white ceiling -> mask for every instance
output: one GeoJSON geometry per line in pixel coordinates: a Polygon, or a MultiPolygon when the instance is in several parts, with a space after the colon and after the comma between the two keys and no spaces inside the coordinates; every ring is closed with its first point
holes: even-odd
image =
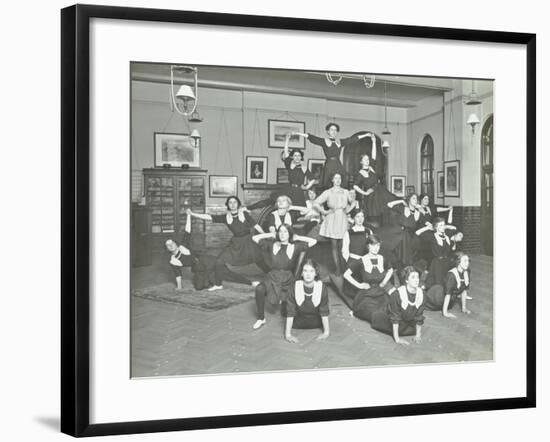
{"type": "MultiPolygon", "coordinates": [[[[384,105],[384,82],[387,87],[387,104],[391,107],[415,107],[420,100],[437,95],[441,96],[446,91],[456,88],[457,81],[450,78],[375,75],[375,85],[371,88],[366,88],[361,74],[347,74],[336,87],[327,81],[325,73],[308,71],[208,66],[198,66],[199,86],[207,87],[253,91],[323,98],[338,101],[380,105],[384,105]]],[[[132,79],[136,80],[166,83],[170,82],[170,65],[155,63],[132,63],[132,79]]],[[[338,73],[333,73],[333,78],[338,78],[338,73]]],[[[468,85],[469,90],[470,80],[464,80],[468,85]]],[[[369,73],[365,79],[370,79],[369,73]]]]}

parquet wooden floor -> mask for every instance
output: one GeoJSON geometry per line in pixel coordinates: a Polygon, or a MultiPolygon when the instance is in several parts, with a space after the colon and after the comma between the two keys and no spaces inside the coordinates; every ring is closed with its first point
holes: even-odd
{"type": "MultiPolygon", "coordinates": [[[[372,330],[368,323],[349,316],[349,309],[334,292],[330,292],[330,317],[331,335],[327,341],[315,341],[321,330],[294,330],[300,342],[296,344],[287,343],[283,338],[284,319],[278,311],[266,313],[267,324],[255,332],[251,327],[255,320],[255,303],[251,301],[219,311],[207,312],[176,305],[132,297],[132,377],[140,377],[302,369],[424,363],[436,363],[493,360],[493,310],[492,257],[476,256],[472,259],[472,300],[468,304],[473,313],[468,316],[461,313],[458,304],[454,308],[457,319],[446,319],[438,312],[426,312],[422,343],[403,347],[396,345],[391,337],[372,330]]],[[[162,280],[163,276],[153,268],[140,270],[133,280],[134,286],[162,280]]],[[[254,290],[250,287],[233,285],[238,290],[254,290]]]]}

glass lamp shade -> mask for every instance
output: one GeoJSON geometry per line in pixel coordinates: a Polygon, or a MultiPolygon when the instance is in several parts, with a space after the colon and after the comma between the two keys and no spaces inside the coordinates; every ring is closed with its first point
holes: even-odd
{"type": "Polygon", "coordinates": [[[384,140],[382,144],[382,148],[387,149],[391,148],[390,147],[390,144],[388,140],[384,140]]]}
{"type": "Polygon", "coordinates": [[[201,138],[201,136],[198,130],[197,129],[193,129],[190,135],[190,137],[196,140],[201,138]]]}
{"type": "Polygon", "coordinates": [[[182,100],[183,102],[187,102],[193,100],[196,98],[194,93],[191,87],[187,85],[182,85],[178,90],[176,94],[176,98],[182,100]]]}

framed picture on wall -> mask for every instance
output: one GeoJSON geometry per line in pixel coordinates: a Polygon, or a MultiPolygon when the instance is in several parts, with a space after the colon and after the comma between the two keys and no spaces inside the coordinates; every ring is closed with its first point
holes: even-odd
{"type": "MultiPolygon", "coordinates": [[[[306,122],[268,119],[268,146],[271,148],[282,148],[284,147],[286,135],[296,132],[305,133],[306,127],[305,123],[306,122]]],[[[296,148],[301,149],[305,149],[305,138],[297,135],[290,135],[289,148],[291,149],[296,148]]]]}
{"type": "Polygon", "coordinates": [[[405,192],[406,182],[406,177],[404,176],[392,175],[391,178],[391,192],[397,196],[398,197],[404,198],[406,196],[405,192]]]}
{"type": "Polygon", "coordinates": [[[168,165],[171,167],[180,167],[185,165],[189,167],[200,167],[200,150],[196,143],[196,141],[187,134],[171,133],[166,133],[154,132],[154,167],[164,167],[168,165]]]}
{"type": "Polygon", "coordinates": [[[314,180],[320,180],[321,176],[325,163],[326,160],[322,159],[308,159],[308,168],[312,175],[314,180]]]}
{"type": "Polygon", "coordinates": [[[267,184],[268,176],[268,157],[262,156],[246,156],[246,183],[256,183],[267,184]]]}
{"type": "Polygon", "coordinates": [[[415,193],[415,186],[413,185],[407,185],[406,188],[406,194],[407,196],[412,194],[415,193]]]}
{"type": "MultiPolygon", "coordinates": [[[[62,53],[62,190],[61,429],[74,436],[85,436],[396,416],[534,407],[536,387],[536,270],[535,35],[529,34],[241,15],[78,5],[62,10],[62,53]],[[442,304],[423,310],[429,293],[393,291],[391,306],[399,327],[394,329],[387,308],[376,311],[377,325],[351,316],[344,302],[330,310],[330,334],[319,303],[314,325],[319,330],[294,328],[283,335],[286,318],[268,308],[265,322],[259,319],[251,273],[255,256],[249,234],[254,223],[245,212],[228,214],[221,199],[237,194],[239,181],[247,181],[246,155],[262,154],[243,141],[242,133],[255,133],[242,95],[259,96],[258,107],[283,116],[288,104],[314,128],[318,111],[339,121],[373,121],[385,107],[364,101],[366,84],[378,98],[393,81],[392,106],[401,107],[403,142],[376,159],[389,161],[389,170],[403,171],[407,160],[418,156],[417,147],[408,136],[412,116],[428,115],[414,124],[442,127],[448,117],[457,127],[457,161],[444,163],[445,195],[462,197],[453,222],[464,231],[463,249],[471,256],[457,263],[470,272],[468,309],[454,304],[455,321],[442,316],[442,304]],[[486,227],[492,236],[492,217],[499,220],[498,227],[527,239],[518,242],[513,279],[487,255],[480,258],[477,213],[482,187],[480,176],[473,176],[466,189],[460,189],[461,168],[473,175],[479,172],[481,129],[474,138],[462,120],[466,106],[459,97],[471,89],[473,74],[484,113],[498,113],[501,128],[518,126],[500,141],[502,151],[513,147],[514,155],[499,157],[499,175],[511,176],[519,170],[528,172],[512,180],[499,179],[493,191],[500,195],[514,194],[514,218],[503,205],[495,205],[486,227]],[[151,156],[150,139],[155,127],[171,118],[167,87],[172,67],[199,80],[182,82],[175,90],[181,111],[207,105],[223,135],[209,144],[203,154],[215,175],[205,171],[159,170],[153,164],[193,164],[198,161],[183,133],[167,142],[158,162],[151,156]],[[192,209],[191,236],[196,236],[201,226],[215,256],[222,256],[233,274],[223,287],[204,280],[179,287],[178,247],[165,240],[182,241],[184,230],[170,227],[189,205],[192,209]],[[169,249],[160,264],[132,274],[131,250],[143,245],[135,225],[150,233],[148,219],[161,219],[161,234],[156,234],[155,251],[169,249]],[[119,210],[130,206],[132,181],[119,178],[134,169],[152,168],[156,172],[141,224],[119,210]],[[439,107],[434,118],[432,100],[420,100],[414,115],[406,111],[412,95],[438,96],[443,106],[463,107],[455,113],[439,107]],[[244,37],[254,50],[234,52],[229,67],[219,51],[219,41],[236,48],[244,37]],[[336,90],[348,100],[323,109],[318,100],[329,100],[328,90],[342,79],[336,90]],[[368,394],[358,395],[341,382],[369,386],[368,394]],[[357,54],[369,52],[368,72],[357,71],[365,64],[357,63],[357,54]],[[395,70],[383,75],[387,53],[392,53],[395,70]],[[231,102],[232,130],[224,130],[224,115],[231,102]],[[392,388],[397,370],[408,388],[392,388]],[[339,53],[320,67],[318,54],[339,53]],[[464,379],[468,382],[447,382],[444,389],[433,379],[464,379]],[[514,303],[492,301],[514,293],[514,303]],[[273,69],[273,60],[284,60],[285,69],[273,69]],[[504,93],[493,88],[496,81],[507,85],[504,93]],[[208,88],[203,85],[217,81],[226,88],[208,88]],[[139,287],[141,295],[131,288],[148,281],[155,285],[139,287]],[[253,358],[260,348],[272,357],[253,358]],[[181,41],[193,41],[182,55],[181,41]],[[112,241],[114,233],[131,241],[112,241]],[[175,63],[199,63],[183,68],[175,63]],[[220,199],[206,205],[207,197],[220,199]],[[493,327],[493,322],[514,327],[493,327]],[[288,50],[307,46],[309,51],[288,50]]],[[[268,147],[282,148],[287,132],[305,132],[305,122],[271,120],[268,147]]],[[[316,265],[301,275],[313,284],[313,304],[338,295],[330,283],[315,282],[316,265]]],[[[243,191],[243,203],[267,201],[264,214],[270,210],[271,187],[243,191]]],[[[253,156],[249,170],[256,180],[267,179],[267,162],[253,156]]],[[[406,196],[407,176],[393,175],[389,187],[400,199],[406,196]]],[[[294,292],[296,316],[308,316],[301,283],[294,292]]],[[[315,260],[325,274],[335,267],[331,253],[316,253],[315,260]]],[[[320,178],[325,158],[308,160],[310,172],[320,178]]],[[[496,263],[507,259],[505,242],[494,247],[496,263]]],[[[367,128],[343,122],[342,137],[367,128]]],[[[404,286],[417,280],[418,272],[409,268],[408,273],[404,286]]],[[[291,148],[303,148],[306,140],[293,137],[291,148]]],[[[397,264],[405,266],[408,253],[402,253],[397,264]]],[[[350,173],[356,173],[359,165],[352,161],[350,173]]]]}
{"type": "Polygon", "coordinates": [[[284,168],[277,168],[277,176],[276,180],[277,184],[288,184],[289,180],[288,169],[284,168]]]}
{"type": "Polygon", "coordinates": [[[213,175],[209,175],[209,196],[215,198],[226,198],[230,196],[237,195],[237,188],[238,176],[213,175]]]}
{"type": "Polygon", "coordinates": [[[444,177],[444,172],[442,171],[437,171],[437,197],[440,198],[444,198],[444,182],[445,184],[444,177]]]}
{"type": "Polygon", "coordinates": [[[444,161],[444,197],[460,197],[460,160],[455,160],[451,161],[444,161]]]}

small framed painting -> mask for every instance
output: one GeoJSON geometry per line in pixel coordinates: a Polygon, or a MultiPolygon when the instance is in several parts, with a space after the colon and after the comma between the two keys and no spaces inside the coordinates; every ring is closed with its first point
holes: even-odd
{"type": "Polygon", "coordinates": [[[188,134],[168,133],[164,133],[154,132],[154,167],[180,167],[184,166],[191,167],[200,167],[200,150],[195,141],[188,134]]]}
{"type": "MultiPolygon", "coordinates": [[[[284,148],[285,140],[287,134],[296,132],[305,133],[305,122],[278,120],[270,120],[268,122],[268,144],[269,148],[284,148]]],[[[291,149],[296,148],[301,149],[305,149],[305,138],[297,135],[290,135],[289,148],[291,149]]]]}
{"type": "Polygon", "coordinates": [[[254,183],[267,184],[268,167],[268,157],[262,156],[246,156],[246,183],[254,183]]]}
{"type": "Polygon", "coordinates": [[[322,172],[324,167],[325,161],[324,159],[309,159],[308,162],[308,168],[312,175],[314,180],[320,180],[322,172]]]}
{"type": "Polygon", "coordinates": [[[391,189],[392,193],[399,197],[403,198],[407,195],[405,195],[405,191],[406,177],[404,176],[391,176],[391,189]]]}
{"type": "Polygon", "coordinates": [[[444,198],[444,183],[445,183],[444,179],[444,175],[443,171],[437,171],[437,197],[440,198],[444,198]]]}
{"type": "Polygon", "coordinates": [[[406,195],[408,196],[415,193],[415,186],[413,185],[407,185],[405,189],[406,189],[406,195]]]}
{"type": "Polygon", "coordinates": [[[237,195],[237,176],[210,175],[209,178],[209,193],[210,197],[215,197],[226,198],[230,196],[237,195]]]}
{"type": "Polygon", "coordinates": [[[289,183],[288,170],[289,169],[283,168],[277,168],[277,175],[276,179],[277,184],[287,184],[289,183]]]}
{"type": "Polygon", "coordinates": [[[444,162],[444,197],[460,197],[460,160],[455,160],[453,161],[448,161],[444,162]]]}

